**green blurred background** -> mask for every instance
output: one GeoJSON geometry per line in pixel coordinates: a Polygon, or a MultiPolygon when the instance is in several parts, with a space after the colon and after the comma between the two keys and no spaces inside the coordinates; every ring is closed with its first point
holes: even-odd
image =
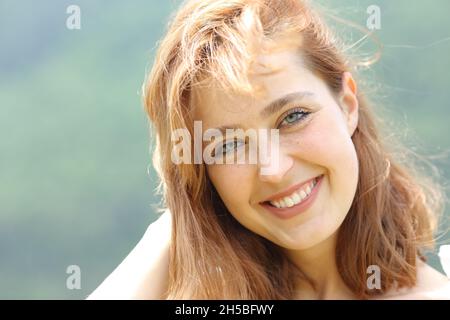
{"type": "MultiPolygon", "coordinates": [[[[164,33],[169,16],[181,1],[134,0],[130,1],[0,0],[0,299],[83,299],[122,261],[139,240],[149,223],[156,218],[155,207],[160,199],[154,193],[157,181],[150,165],[148,122],[140,99],[140,89],[146,70],[151,66],[157,41],[164,33]],[[66,8],[73,3],[81,8],[81,30],[66,29],[66,8]],[[81,269],[81,290],[66,289],[66,267],[77,264],[81,269]]],[[[440,169],[442,180],[445,184],[450,174],[448,151],[450,147],[449,115],[450,99],[450,2],[446,0],[422,1],[393,0],[373,1],[341,1],[319,1],[339,16],[365,27],[368,16],[366,10],[369,5],[378,5],[381,10],[381,28],[376,34],[384,46],[382,58],[375,66],[361,75],[371,80],[375,100],[381,103],[379,113],[398,129],[402,139],[420,153],[438,155],[432,162],[440,169]]],[[[347,41],[355,41],[362,37],[361,33],[338,25],[347,41]]],[[[437,257],[431,254],[431,264],[441,270],[437,257]]],[[[450,237],[446,234],[439,243],[450,243],[450,237]]],[[[375,50],[369,46],[367,52],[375,50]]]]}

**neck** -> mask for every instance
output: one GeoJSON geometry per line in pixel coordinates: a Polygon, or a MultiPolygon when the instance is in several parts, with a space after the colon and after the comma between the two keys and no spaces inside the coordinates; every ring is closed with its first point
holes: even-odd
{"type": "Polygon", "coordinates": [[[355,298],[350,290],[345,284],[338,271],[335,256],[336,248],[337,232],[334,235],[315,246],[304,250],[286,250],[287,255],[314,284],[313,287],[310,282],[300,278],[296,286],[296,299],[346,299],[355,298]]]}

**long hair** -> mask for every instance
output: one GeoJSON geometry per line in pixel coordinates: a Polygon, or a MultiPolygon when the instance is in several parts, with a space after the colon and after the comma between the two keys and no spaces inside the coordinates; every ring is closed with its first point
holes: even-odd
{"type": "MultiPolygon", "coordinates": [[[[191,98],[194,89],[214,78],[226,90],[249,93],[254,89],[249,82],[249,75],[255,56],[263,50],[269,52],[280,49],[281,44],[298,45],[309,69],[322,78],[335,94],[342,88],[342,74],[346,71],[354,72],[354,68],[321,18],[304,0],[189,0],[183,4],[172,19],[166,34],[160,43],[153,66],[143,86],[144,102],[155,133],[154,166],[160,178],[159,189],[163,196],[164,204],[172,213],[173,225],[170,251],[169,284],[165,299],[293,299],[295,277],[302,276],[301,271],[285,256],[277,245],[243,227],[227,210],[207,175],[204,164],[175,164],[170,160],[174,145],[170,134],[176,129],[193,127],[191,98]]],[[[338,233],[336,257],[339,272],[347,286],[361,299],[384,293],[393,288],[410,287],[416,283],[416,259],[423,256],[422,249],[433,244],[433,234],[436,223],[435,215],[441,210],[442,195],[438,186],[421,178],[408,162],[398,160],[381,139],[376,121],[362,92],[357,95],[359,103],[359,123],[352,137],[359,161],[359,179],[353,203],[338,233]],[[381,270],[381,290],[367,289],[367,268],[376,264],[381,270]]]]}

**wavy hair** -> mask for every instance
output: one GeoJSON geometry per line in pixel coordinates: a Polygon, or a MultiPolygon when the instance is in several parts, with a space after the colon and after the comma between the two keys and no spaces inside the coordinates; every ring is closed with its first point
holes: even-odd
{"type": "MultiPolygon", "coordinates": [[[[153,128],[155,146],[153,156],[153,164],[160,178],[159,189],[163,196],[164,204],[171,212],[173,221],[168,290],[164,297],[170,299],[293,299],[295,278],[304,275],[282,252],[280,247],[243,227],[227,210],[208,177],[204,164],[172,164],[171,155],[174,144],[170,138],[174,129],[193,127],[191,98],[194,89],[212,80],[222,85],[223,89],[243,93],[255,92],[248,78],[256,55],[264,51],[270,52],[286,46],[296,45],[311,71],[322,78],[335,94],[342,88],[342,76],[345,71],[355,72],[354,67],[320,15],[304,0],[190,0],[184,2],[172,19],[166,34],[159,44],[154,63],[143,86],[143,100],[153,128]]],[[[359,179],[353,203],[339,231],[336,258],[338,269],[346,285],[361,299],[384,293],[393,288],[410,287],[416,283],[416,269],[417,257],[424,259],[422,249],[432,245],[437,213],[442,210],[442,195],[437,184],[420,177],[410,162],[398,160],[381,139],[377,122],[362,92],[358,92],[359,123],[352,137],[359,160],[359,179]],[[368,265],[378,265],[382,273],[382,290],[369,290],[366,285],[368,265]]]]}

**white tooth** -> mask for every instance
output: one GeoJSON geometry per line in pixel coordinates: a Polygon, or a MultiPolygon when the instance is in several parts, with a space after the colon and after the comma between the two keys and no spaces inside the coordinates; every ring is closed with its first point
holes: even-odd
{"type": "Polygon", "coordinates": [[[301,200],[300,196],[295,192],[293,195],[294,196],[291,196],[294,202],[294,204],[298,204],[301,200]]]}
{"type": "Polygon", "coordinates": [[[311,192],[312,186],[311,188],[309,184],[306,189],[306,194],[309,194],[311,192]]]}
{"type": "Polygon", "coordinates": [[[290,196],[289,196],[277,201],[271,201],[270,203],[276,207],[279,208],[291,207],[298,204],[299,203],[309,195],[317,183],[317,179],[314,179],[313,181],[308,184],[303,190],[295,192],[290,196]]]}
{"type": "Polygon", "coordinates": [[[285,201],[288,207],[292,207],[294,204],[293,200],[289,197],[287,197],[286,196],[285,201]]]}
{"type": "Polygon", "coordinates": [[[300,193],[300,196],[302,200],[305,198],[306,198],[307,194],[302,190],[300,193]]]}

